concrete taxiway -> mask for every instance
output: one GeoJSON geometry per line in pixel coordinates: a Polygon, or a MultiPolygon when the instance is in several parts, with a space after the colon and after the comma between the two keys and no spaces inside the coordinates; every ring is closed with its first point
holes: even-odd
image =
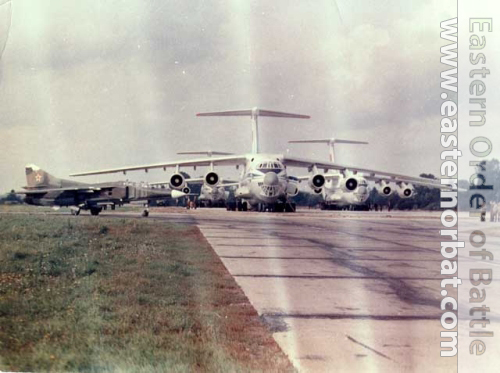
{"type": "Polygon", "coordinates": [[[444,359],[439,357],[441,302],[440,289],[440,228],[439,214],[425,213],[414,214],[397,212],[361,213],[326,212],[305,210],[294,214],[242,213],[211,209],[165,214],[159,210],[151,212],[151,217],[197,225],[258,312],[271,328],[275,339],[297,368],[304,372],[453,372],[457,369],[456,358],[444,359]]]}
{"type": "MultiPolygon", "coordinates": [[[[442,261],[439,213],[365,212],[354,213],[311,211],[305,210],[292,214],[279,214],[244,212],[230,212],[214,209],[188,211],[154,209],[149,217],[197,225],[264,321],[270,326],[275,339],[300,372],[456,372],[457,358],[440,358],[441,308],[440,266],[442,261]]],[[[466,255],[459,255],[463,263],[472,260],[466,255]]],[[[116,211],[112,215],[133,216],[116,211]]]]}

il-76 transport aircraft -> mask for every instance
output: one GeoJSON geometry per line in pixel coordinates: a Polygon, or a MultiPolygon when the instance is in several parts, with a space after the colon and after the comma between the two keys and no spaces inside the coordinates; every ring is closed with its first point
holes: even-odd
{"type": "MultiPolygon", "coordinates": [[[[205,176],[205,182],[210,185],[218,185],[221,179],[215,169],[216,166],[234,166],[241,169],[241,176],[234,196],[239,200],[238,209],[243,210],[252,209],[262,211],[266,210],[274,211],[293,210],[293,206],[287,203],[289,197],[295,196],[298,192],[298,178],[288,175],[286,167],[295,167],[307,169],[309,173],[308,182],[312,189],[319,190],[324,187],[328,175],[323,174],[332,169],[342,175],[360,175],[381,185],[393,185],[398,193],[404,196],[413,194],[413,183],[441,188],[440,184],[431,182],[427,179],[419,178],[362,168],[346,166],[332,162],[293,157],[287,155],[262,153],[259,151],[258,128],[258,117],[267,117],[306,119],[311,118],[306,115],[294,114],[253,108],[249,110],[226,111],[196,114],[201,117],[214,116],[241,116],[250,117],[252,125],[252,151],[248,154],[208,157],[186,160],[117,168],[77,173],[70,176],[81,176],[116,173],[139,170],[161,169],[174,168],[175,172],[170,178],[170,186],[175,189],[182,189],[186,184],[186,180],[179,171],[184,167],[208,167],[208,171],[205,176]]],[[[348,191],[353,185],[352,178],[345,177],[339,187],[348,191]]]]}
{"type": "MultiPolygon", "coordinates": [[[[369,197],[369,193],[368,184],[365,178],[360,175],[346,174],[341,174],[339,171],[335,170],[324,175],[326,179],[325,185],[320,189],[314,189],[315,192],[323,196],[322,209],[334,207],[343,207],[356,205],[363,206],[369,197]],[[350,179],[349,185],[346,184],[346,179],[350,179]],[[341,187],[345,185],[345,188],[341,187]]],[[[326,139],[304,140],[293,140],[288,143],[304,143],[327,144],[329,149],[329,156],[330,162],[335,162],[335,144],[369,144],[363,141],[345,140],[333,137],[326,139]]],[[[299,179],[307,179],[305,176],[299,179]]]]}
{"type": "MultiPolygon", "coordinates": [[[[26,173],[27,185],[20,194],[25,194],[24,202],[33,205],[58,207],[69,206],[73,215],[79,215],[80,210],[90,210],[92,215],[98,215],[103,209],[109,206],[113,209],[117,206],[137,201],[148,201],[156,199],[177,198],[185,195],[183,191],[160,188],[152,188],[147,185],[123,181],[110,183],[88,184],[58,178],[34,165],[27,165],[25,169],[26,173]]],[[[146,216],[150,213],[145,209],[142,216],[146,216]]]]}
{"type": "MultiPolygon", "coordinates": [[[[237,182],[230,180],[218,180],[218,174],[214,174],[208,179],[203,177],[197,178],[189,178],[185,180],[188,186],[183,188],[183,190],[187,195],[190,195],[191,190],[189,186],[195,184],[201,184],[200,194],[198,196],[198,201],[201,206],[218,207],[226,207],[226,203],[229,196],[229,192],[226,188],[237,186],[237,182]]],[[[187,152],[178,152],[179,155],[205,155],[209,156],[218,155],[232,155],[233,153],[222,152],[218,151],[191,151],[187,152]]],[[[149,185],[158,186],[170,185],[170,181],[163,181],[159,182],[153,182],[149,185]]]]}

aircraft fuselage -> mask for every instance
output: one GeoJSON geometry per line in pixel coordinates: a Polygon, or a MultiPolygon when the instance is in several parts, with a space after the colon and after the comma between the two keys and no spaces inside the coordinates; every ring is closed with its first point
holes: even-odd
{"type": "Polygon", "coordinates": [[[288,181],[287,173],[282,161],[282,156],[274,154],[248,154],[247,161],[241,176],[240,184],[235,193],[235,197],[243,199],[253,206],[260,203],[267,204],[273,204],[281,200],[286,200],[286,193],[288,181]]]}

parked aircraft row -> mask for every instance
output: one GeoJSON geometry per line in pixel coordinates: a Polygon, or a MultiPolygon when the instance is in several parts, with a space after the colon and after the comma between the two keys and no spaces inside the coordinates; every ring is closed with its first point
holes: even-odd
{"type": "Polygon", "coordinates": [[[334,144],[363,144],[363,142],[337,139],[317,140],[300,140],[292,142],[324,142],[330,146],[330,161],[292,157],[283,154],[261,153],[259,147],[258,118],[263,117],[309,119],[307,115],[279,112],[254,108],[250,110],[243,110],[201,113],[198,117],[221,116],[243,116],[251,118],[252,130],[252,151],[246,154],[237,154],[214,152],[189,152],[183,154],[206,154],[206,157],[183,160],[76,173],[70,176],[82,176],[130,172],[133,171],[174,168],[174,172],[168,180],[154,184],[166,184],[171,192],[178,191],[189,195],[189,183],[202,183],[202,198],[210,200],[227,197],[227,187],[234,187],[238,210],[279,211],[294,211],[294,206],[290,199],[299,192],[298,182],[306,181],[312,190],[323,195],[325,201],[343,201],[351,203],[364,203],[368,197],[368,182],[372,182],[379,193],[388,196],[395,192],[404,198],[412,197],[414,191],[413,184],[442,188],[440,184],[431,180],[387,172],[342,165],[335,162],[334,144]],[[232,166],[241,171],[239,181],[223,180],[218,167],[232,166]],[[207,169],[204,178],[190,179],[180,169],[206,167],[207,169]],[[288,167],[300,168],[306,171],[304,175],[293,176],[289,174],[288,167]]]}

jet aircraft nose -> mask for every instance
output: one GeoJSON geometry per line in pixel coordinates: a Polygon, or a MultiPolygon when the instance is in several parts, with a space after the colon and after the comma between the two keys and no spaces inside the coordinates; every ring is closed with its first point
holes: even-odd
{"type": "Polygon", "coordinates": [[[267,172],[264,177],[263,183],[267,186],[272,186],[277,185],[279,184],[279,180],[277,174],[273,172],[267,172]]]}

